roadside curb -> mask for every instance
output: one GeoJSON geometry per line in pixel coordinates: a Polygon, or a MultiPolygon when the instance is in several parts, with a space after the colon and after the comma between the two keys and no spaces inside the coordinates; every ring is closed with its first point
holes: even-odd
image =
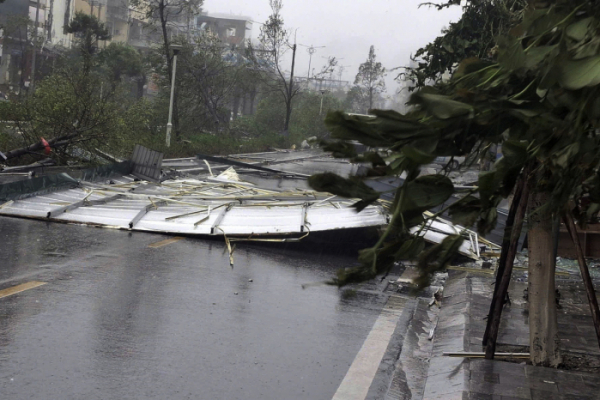
{"type": "Polygon", "coordinates": [[[465,273],[455,276],[451,276],[446,283],[443,294],[442,306],[433,339],[432,355],[429,364],[423,395],[423,400],[435,400],[439,399],[454,400],[468,398],[469,370],[469,363],[467,359],[442,356],[443,352],[451,351],[456,352],[465,351],[468,347],[468,328],[470,321],[469,312],[472,300],[471,282],[465,273]]]}

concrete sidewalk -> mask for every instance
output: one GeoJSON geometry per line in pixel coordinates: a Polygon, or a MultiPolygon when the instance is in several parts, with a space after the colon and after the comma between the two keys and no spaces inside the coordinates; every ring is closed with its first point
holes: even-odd
{"type": "MultiPolygon", "coordinates": [[[[442,356],[442,352],[482,351],[481,341],[485,327],[484,318],[487,314],[493,290],[493,278],[479,274],[451,273],[444,291],[444,296],[433,341],[432,351],[422,399],[542,399],[546,400],[561,399],[600,399],[600,374],[591,372],[559,370],[497,360],[469,359],[442,356]]],[[[585,294],[577,281],[557,281],[562,297],[559,318],[562,351],[564,356],[584,358],[592,364],[600,359],[600,355],[585,294]]],[[[512,305],[504,308],[498,341],[498,351],[528,351],[527,302],[522,298],[526,283],[514,282],[510,285],[512,305]]]]}

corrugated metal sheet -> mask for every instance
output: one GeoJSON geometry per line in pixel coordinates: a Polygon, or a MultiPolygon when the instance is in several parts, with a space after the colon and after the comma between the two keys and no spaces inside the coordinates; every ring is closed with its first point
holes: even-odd
{"type": "Polygon", "coordinates": [[[82,182],[81,187],[16,201],[0,209],[0,214],[5,215],[39,218],[75,223],[94,224],[115,228],[197,235],[226,235],[239,236],[262,235],[291,235],[309,232],[379,226],[387,224],[387,215],[382,206],[371,206],[358,214],[352,206],[354,201],[334,198],[322,193],[302,191],[276,192],[257,188],[250,184],[188,179],[166,181],[160,184],[143,181],[134,181],[134,176],[125,176],[113,185],[97,184],[82,182]]]}
{"type": "Polygon", "coordinates": [[[146,148],[140,145],[136,145],[132,156],[133,170],[134,175],[139,178],[153,181],[157,181],[160,179],[163,154],[146,148]]]}

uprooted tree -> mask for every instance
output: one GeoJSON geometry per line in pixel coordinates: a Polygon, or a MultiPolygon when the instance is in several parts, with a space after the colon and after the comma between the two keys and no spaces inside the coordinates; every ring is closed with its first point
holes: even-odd
{"type": "MultiPolygon", "coordinates": [[[[412,111],[404,115],[393,111],[371,110],[372,117],[330,113],[326,121],[336,142],[326,144],[325,149],[373,164],[369,174],[406,175],[404,183],[398,188],[391,206],[391,222],[374,247],[361,251],[362,266],[340,272],[332,283],[340,285],[372,278],[388,270],[396,260],[417,259],[421,275],[418,283],[424,287],[433,273],[447,266],[456,254],[464,238],[460,235],[449,236],[440,244],[427,248],[421,233],[427,221],[448,211],[455,222],[468,227],[474,224],[483,235],[496,225],[498,203],[515,191],[520,192],[510,209],[516,223],[507,224],[505,236],[513,248],[520,234],[519,222],[527,209],[529,229],[529,317],[531,361],[536,365],[557,366],[562,362],[559,346],[555,297],[552,221],[562,216],[568,221],[574,218],[582,225],[596,218],[600,209],[600,121],[600,8],[591,0],[557,0],[551,3],[531,1],[507,34],[497,39],[494,54],[487,59],[473,57],[463,60],[453,72],[452,79],[444,84],[444,94],[434,87],[424,86],[411,96],[412,111]],[[490,171],[480,174],[478,186],[453,204],[426,218],[423,213],[446,202],[456,192],[452,182],[444,175],[419,176],[420,169],[438,156],[459,156],[485,151],[487,146],[502,143],[503,156],[490,171]],[[348,142],[354,140],[385,152],[373,150],[359,155],[348,142]]],[[[379,194],[356,178],[346,179],[330,174],[312,176],[310,182],[314,189],[362,199],[355,205],[359,210],[378,199],[379,194]]],[[[512,260],[505,256],[508,273],[504,273],[503,279],[508,287],[512,260]]],[[[494,308],[501,313],[501,301],[494,308]]],[[[591,313],[597,317],[597,304],[591,313]]]]}

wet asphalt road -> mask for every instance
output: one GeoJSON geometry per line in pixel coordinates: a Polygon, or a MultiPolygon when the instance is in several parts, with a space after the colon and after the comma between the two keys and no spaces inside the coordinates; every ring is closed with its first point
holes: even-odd
{"type": "Polygon", "coordinates": [[[235,268],[229,268],[229,257],[222,242],[188,238],[157,248],[147,247],[170,237],[165,235],[122,231],[0,217],[0,290],[31,281],[46,282],[42,286],[0,299],[0,399],[331,399],[370,331],[386,300],[382,294],[363,292],[346,300],[335,287],[317,286],[302,289],[301,284],[323,281],[331,277],[336,269],[355,262],[352,256],[318,254],[281,247],[252,247],[241,244],[235,252],[235,268]]]}

